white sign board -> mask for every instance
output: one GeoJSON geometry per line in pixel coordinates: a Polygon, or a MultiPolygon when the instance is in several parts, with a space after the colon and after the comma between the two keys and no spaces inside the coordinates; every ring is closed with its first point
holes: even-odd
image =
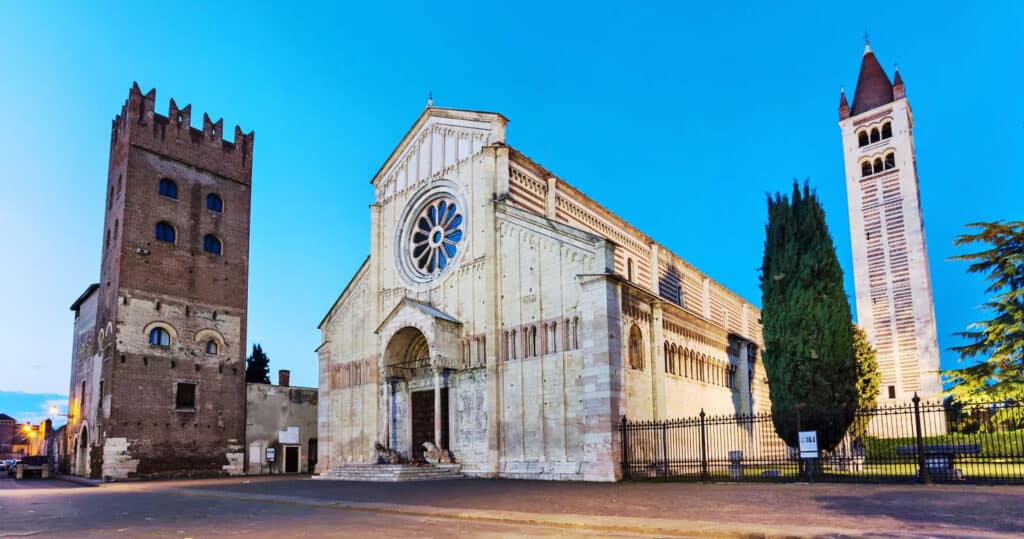
{"type": "Polygon", "coordinates": [[[800,458],[819,458],[819,452],[817,436],[816,431],[799,431],[799,442],[800,458]]]}
{"type": "Polygon", "coordinates": [[[275,460],[275,448],[271,447],[267,447],[269,448],[266,448],[266,461],[270,462],[274,462],[275,460]]]}
{"type": "Polygon", "coordinates": [[[251,463],[256,463],[260,462],[261,458],[261,447],[255,443],[250,446],[250,452],[249,459],[251,463]]]}
{"type": "Polygon", "coordinates": [[[299,444],[299,431],[298,427],[288,427],[287,429],[279,432],[279,442],[282,444],[299,444]]]}

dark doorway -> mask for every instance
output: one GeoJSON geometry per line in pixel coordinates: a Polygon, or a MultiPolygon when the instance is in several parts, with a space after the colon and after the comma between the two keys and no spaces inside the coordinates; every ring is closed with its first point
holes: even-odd
{"type": "MultiPolygon", "coordinates": [[[[422,459],[425,451],[422,444],[427,441],[434,442],[434,390],[412,392],[412,439],[413,443],[412,454],[414,459],[422,459]]],[[[448,449],[448,388],[441,388],[441,444],[444,449],[448,449]]]]}
{"type": "Polygon", "coordinates": [[[316,438],[311,438],[308,442],[307,458],[308,464],[307,470],[309,473],[313,473],[316,467],[317,460],[318,456],[318,446],[316,438]]]}
{"type": "Polygon", "coordinates": [[[299,446],[285,446],[285,466],[284,473],[299,473],[299,446]]]}

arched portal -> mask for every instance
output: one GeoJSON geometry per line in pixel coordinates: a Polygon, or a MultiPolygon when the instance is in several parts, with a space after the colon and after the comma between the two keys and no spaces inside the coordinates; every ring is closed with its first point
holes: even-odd
{"type": "Polygon", "coordinates": [[[395,332],[386,345],[383,358],[384,373],[388,381],[387,398],[388,446],[416,460],[424,457],[424,442],[431,442],[440,448],[448,448],[449,429],[448,392],[446,370],[432,363],[430,345],[424,333],[416,327],[406,326],[395,332]]]}
{"type": "Polygon", "coordinates": [[[76,447],[76,470],[77,475],[87,477],[89,474],[88,466],[89,462],[89,440],[88,425],[83,425],[79,435],[76,447]]]}

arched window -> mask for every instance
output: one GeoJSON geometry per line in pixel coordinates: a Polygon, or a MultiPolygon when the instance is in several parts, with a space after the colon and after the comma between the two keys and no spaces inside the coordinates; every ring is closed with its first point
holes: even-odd
{"type": "Polygon", "coordinates": [[[666,373],[671,373],[671,350],[669,342],[665,340],[664,347],[664,368],[666,373]]]}
{"type": "Polygon", "coordinates": [[[159,193],[161,196],[173,199],[177,199],[177,187],[175,183],[171,179],[167,178],[162,178],[159,183],[159,193]]]}
{"type": "Polygon", "coordinates": [[[503,361],[509,361],[509,332],[505,331],[503,334],[503,338],[501,344],[501,356],[503,361]]]}
{"type": "Polygon", "coordinates": [[[629,364],[632,369],[642,370],[644,366],[643,349],[643,338],[639,327],[634,324],[630,330],[628,345],[629,355],[629,364]]]}
{"type": "Polygon", "coordinates": [[[876,128],[872,128],[870,136],[870,140],[872,143],[880,141],[881,139],[879,130],[876,128]]]}
{"type": "Polygon", "coordinates": [[[557,322],[552,322],[549,328],[549,336],[548,338],[549,342],[548,349],[548,353],[554,353],[558,352],[557,322]]]}
{"type": "Polygon", "coordinates": [[[170,340],[170,334],[164,327],[154,327],[149,334],[149,344],[168,348],[170,340]]]}
{"type": "Polygon", "coordinates": [[[881,135],[882,139],[892,138],[892,126],[891,122],[886,122],[882,127],[881,135]]]}
{"type": "Polygon", "coordinates": [[[170,243],[176,243],[176,233],[174,227],[168,223],[164,222],[159,222],[156,226],[155,235],[157,240],[170,243]]]}
{"type": "Polygon", "coordinates": [[[862,166],[862,176],[865,177],[870,176],[872,173],[872,166],[870,162],[871,161],[864,161],[861,166],[862,166]]]}
{"type": "Polygon", "coordinates": [[[529,328],[529,356],[537,356],[538,352],[537,343],[538,345],[537,336],[537,326],[533,326],[529,328]]]}
{"type": "Polygon", "coordinates": [[[204,237],[203,244],[203,248],[205,252],[216,255],[221,255],[222,246],[220,240],[216,237],[212,235],[208,234],[204,237]]]}
{"type": "Polygon", "coordinates": [[[517,359],[517,330],[512,330],[510,335],[509,344],[509,355],[511,359],[517,359]]]}
{"type": "Polygon", "coordinates": [[[206,201],[207,209],[219,213],[223,213],[223,202],[220,196],[214,193],[211,193],[207,195],[206,201]]]}
{"type": "Polygon", "coordinates": [[[891,169],[895,167],[895,157],[894,153],[889,153],[885,155],[884,168],[885,170],[891,169]]]}
{"type": "Polygon", "coordinates": [[[631,282],[633,281],[633,262],[631,258],[627,258],[627,280],[631,282]]]}
{"type": "Polygon", "coordinates": [[[572,349],[579,349],[579,338],[580,320],[578,316],[573,318],[572,325],[572,341],[571,343],[572,349]]]}
{"type": "Polygon", "coordinates": [[[858,134],[858,146],[861,147],[865,146],[869,144],[869,137],[867,131],[860,131],[858,134]]]}
{"type": "Polygon", "coordinates": [[[211,339],[206,342],[205,349],[207,354],[215,355],[219,353],[219,346],[216,340],[211,339]]]}
{"type": "Polygon", "coordinates": [[[873,168],[874,173],[877,173],[882,172],[883,168],[883,163],[881,159],[877,157],[874,161],[873,168]]]}
{"type": "Polygon", "coordinates": [[[680,306],[684,306],[684,297],[683,286],[679,284],[676,288],[677,296],[677,302],[680,306]]]}

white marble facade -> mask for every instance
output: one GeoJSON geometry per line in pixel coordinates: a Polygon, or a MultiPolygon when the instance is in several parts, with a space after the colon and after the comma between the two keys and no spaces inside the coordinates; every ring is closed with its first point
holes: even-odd
{"type": "Polygon", "coordinates": [[[620,478],[618,425],[624,415],[636,420],[695,416],[703,408],[709,413],[746,413],[768,409],[768,391],[759,357],[761,338],[758,310],[505,143],[506,118],[499,114],[428,107],[374,177],[375,203],[371,207],[371,253],[321,322],[318,472],[351,462],[371,462],[376,441],[412,458],[422,441],[435,441],[450,450],[467,475],[608,481],[620,478]]]}

